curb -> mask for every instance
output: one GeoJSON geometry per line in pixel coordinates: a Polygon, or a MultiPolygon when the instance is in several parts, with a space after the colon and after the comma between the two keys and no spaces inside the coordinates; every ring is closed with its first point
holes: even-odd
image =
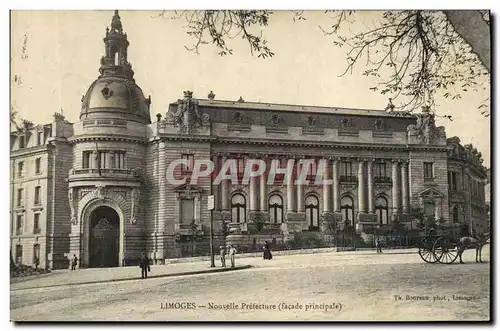
{"type": "MultiPolygon", "coordinates": [[[[193,271],[175,273],[150,276],[146,279],[163,278],[182,276],[203,274],[218,273],[234,271],[248,269],[254,267],[251,265],[243,265],[232,268],[224,268],[193,271]]],[[[62,284],[28,287],[24,288],[12,289],[9,290],[13,291],[27,290],[31,289],[48,288],[66,286],[70,286],[83,285],[104,283],[125,281],[136,280],[142,280],[142,277],[128,277],[130,278],[112,279],[108,280],[90,281],[78,283],[62,284]]]]}

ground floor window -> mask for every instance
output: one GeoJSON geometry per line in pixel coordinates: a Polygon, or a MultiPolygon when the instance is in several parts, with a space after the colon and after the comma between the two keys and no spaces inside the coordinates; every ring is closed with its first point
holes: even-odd
{"type": "Polygon", "coordinates": [[[347,221],[353,226],[355,226],[354,221],[354,203],[352,198],[348,196],[344,196],[341,200],[341,209],[342,219],[344,222],[347,221]]]}
{"type": "Polygon", "coordinates": [[[21,264],[22,262],[23,249],[22,245],[18,244],[15,249],[15,260],[16,264],[21,264]]]}
{"type": "Polygon", "coordinates": [[[232,196],[231,201],[232,218],[232,222],[239,223],[245,223],[246,221],[246,200],[244,196],[240,194],[236,194],[232,196]]]}
{"type": "Polygon", "coordinates": [[[189,224],[195,219],[194,210],[194,199],[182,199],[181,202],[181,224],[189,224]]]}
{"type": "Polygon", "coordinates": [[[311,195],[306,198],[305,203],[306,216],[306,220],[309,225],[309,229],[312,230],[316,230],[318,229],[319,221],[319,203],[318,199],[314,196],[311,195]]]}
{"type": "Polygon", "coordinates": [[[375,202],[375,207],[378,223],[382,225],[388,224],[388,205],[387,200],[383,197],[378,197],[375,202]]]}

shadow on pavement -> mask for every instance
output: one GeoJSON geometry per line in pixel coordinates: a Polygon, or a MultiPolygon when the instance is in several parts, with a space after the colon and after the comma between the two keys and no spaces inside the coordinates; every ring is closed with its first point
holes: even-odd
{"type": "MultiPolygon", "coordinates": [[[[227,272],[252,268],[252,265],[242,265],[234,268],[223,268],[194,271],[183,272],[166,274],[156,275],[149,275],[147,279],[161,278],[192,275],[203,274],[218,273],[227,272]]],[[[142,277],[129,277],[125,278],[121,278],[104,280],[90,281],[70,283],[62,284],[41,286],[37,286],[15,289],[11,289],[11,291],[28,290],[30,289],[47,288],[66,286],[93,284],[115,282],[135,280],[142,280],[142,277]]]]}

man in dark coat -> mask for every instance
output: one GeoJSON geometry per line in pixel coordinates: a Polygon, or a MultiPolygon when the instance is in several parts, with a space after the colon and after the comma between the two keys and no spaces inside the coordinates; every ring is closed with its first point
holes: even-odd
{"type": "Polygon", "coordinates": [[[77,259],[76,254],[74,254],[72,259],[71,266],[71,270],[76,270],[76,267],[78,263],[78,257],[77,259]]]}
{"type": "Polygon", "coordinates": [[[139,267],[140,265],[141,271],[141,278],[143,278],[143,279],[147,278],[147,273],[150,272],[150,262],[148,257],[147,257],[145,252],[143,252],[141,257],[139,267]]]}
{"type": "Polygon", "coordinates": [[[382,250],[382,246],[380,240],[380,239],[377,235],[375,243],[376,245],[377,253],[383,253],[382,250]]]}

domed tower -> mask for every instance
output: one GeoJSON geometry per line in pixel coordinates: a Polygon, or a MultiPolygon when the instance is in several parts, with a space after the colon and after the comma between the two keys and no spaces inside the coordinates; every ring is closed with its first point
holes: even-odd
{"type": "Polygon", "coordinates": [[[151,123],[149,110],[151,98],[146,99],[133,77],[134,73],[127,59],[127,51],[129,44],[118,11],[115,11],[110,28],[106,28],[104,55],[101,59],[100,74],[82,98],[80,121],[74,124],[74,135],[71,140],[73,147],[73,166],[68,177],[69,189],[68,193],[71,211],[70,256],[77,255],[83,267],[104,267],[123,266],[140,257],[144,244],[137,238],[142,238],[145,228],[142,207],[144,200],[144,191],[143,173],[147,150],[147,125],[151,123]]]}
{"type": "Polygon", "coordinates": [[[104,119],[117,118],[124,119],[138,123],[147,124],[151,124],[149,108],[151,100],[145,98],[141,89],[137,86],[133,77],[134,73],[132,67],[127,58],[127,51],[129,44],[127,38],[127,34],[123,32],[122,24],[118,11],[115,11],[111,24],[111,29],[106,28],[106,35],[104,39],[105,49],[104,55],[101,59],[100,76],[92,84],[85,95],[82,100],[82,108],[80,116],[80,120],[104,119]]]}

